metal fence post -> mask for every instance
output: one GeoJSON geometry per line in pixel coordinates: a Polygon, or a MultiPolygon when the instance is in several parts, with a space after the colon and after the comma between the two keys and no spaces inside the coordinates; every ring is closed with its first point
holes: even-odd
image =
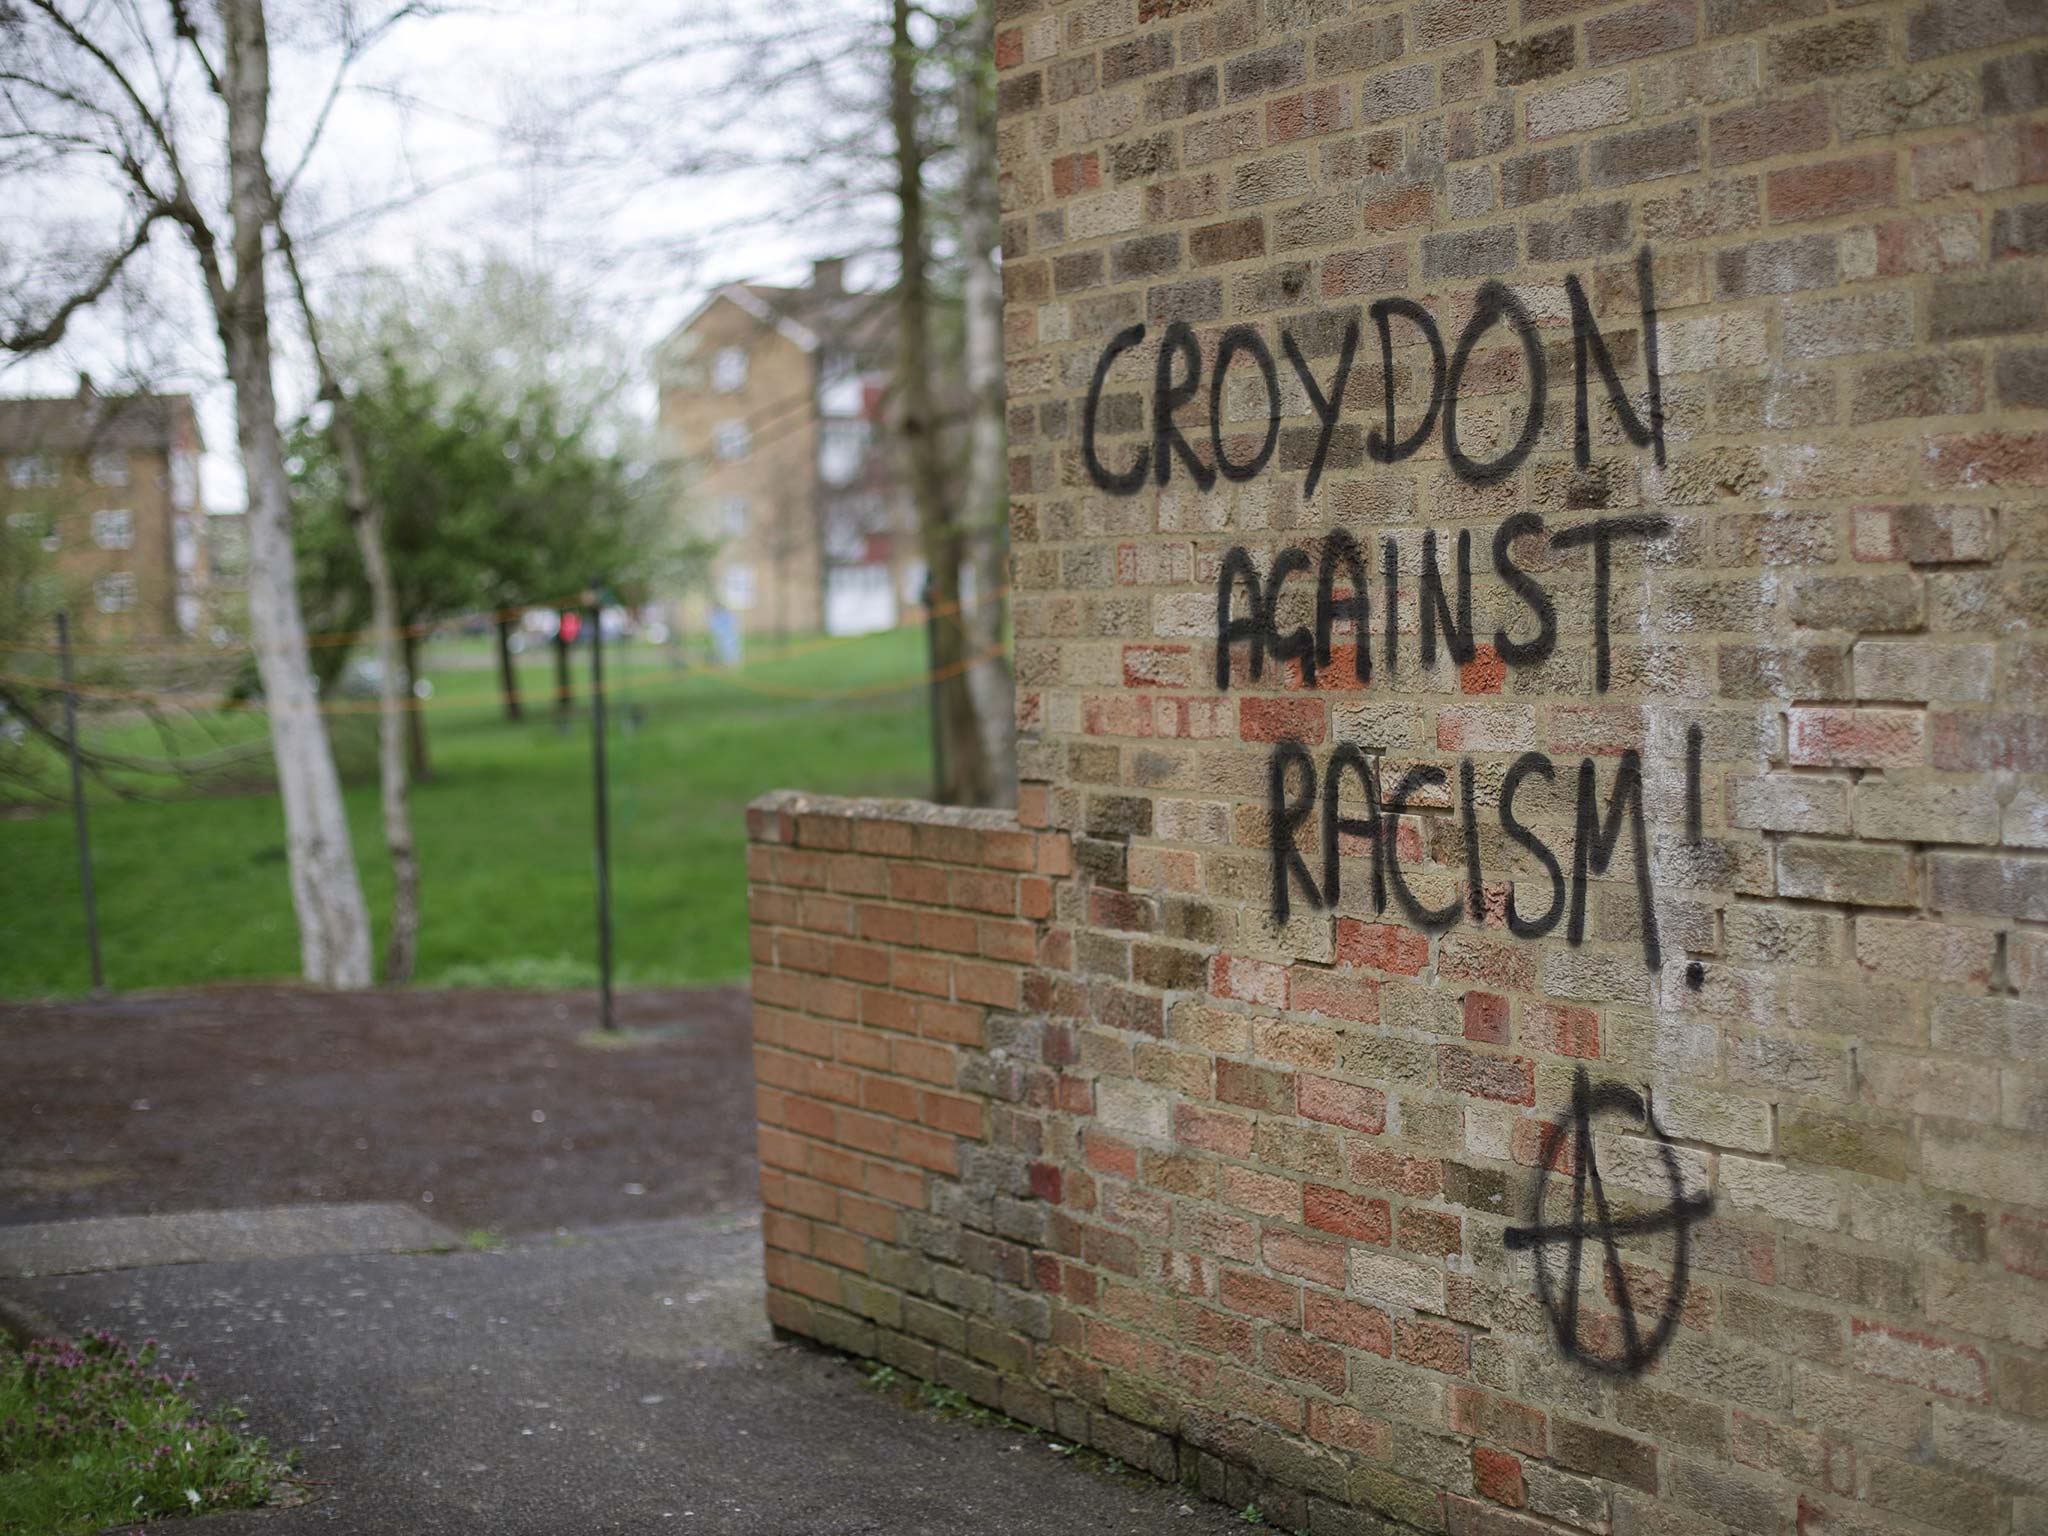
{"type": "Polygon", "coordinates": [[[74,825],[94,994],[105,992],[96,905],[96,897],[80,749],[67,612],[59,610],[55,618],[59,651],[72,796],[74,825]]]}
{"type": "Polygon", "coordinates": [[[607,1031],[616,1030],[613,990],[613,944],[610,890],[608,785],[606,749],[606,701],[603,665],[602,609],[600,592],[593,590],[588,596],[592,666],[591,675],[595,801],[595,847],[600,983],[600,1024],[607,1031]]]}

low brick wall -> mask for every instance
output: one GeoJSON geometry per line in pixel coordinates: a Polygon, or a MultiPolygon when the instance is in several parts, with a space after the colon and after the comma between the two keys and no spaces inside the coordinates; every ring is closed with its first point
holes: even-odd
{"type": "Polygon", "coordinates": [[[1025,1388],[1051,1324],[1046,1298],[1032,1287],[1028,1248],[1045,1243],[1047,1208],[1032,1201],[1057,1174],[1043,1161],[1042,1107],[1060,1090],[1028,1006],[1044,1007],[1042,966],[1065,967],[1064,936],[1051,926],[1054,880],[1070,869],[1066,835],[1022,828],[1011,813],[783,793],[759,800],[748,812],[756,1051],[769,1312],[777,1326],[892,1363],[1044,1425],[1054,1422],[1048,1394],[1025,1388]]]}

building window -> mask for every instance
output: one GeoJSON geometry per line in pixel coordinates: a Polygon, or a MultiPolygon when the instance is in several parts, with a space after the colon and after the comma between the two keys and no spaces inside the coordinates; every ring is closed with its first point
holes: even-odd
{"type": "Polygon", "coordinates": [[[11,458],[8,466],[9,482],[16,488],[52,487],[58,483],[58,476],[55,466],[40,454],[11,458]]]}
{"type": "Polygon", "coordinates": [[[744,421],[734,420],[722,423],[716,428],[714,436],[714,451],[720,460],[731,462],[744,460],[749,453],[751,437],[750,430],[744,421]]]}
{"type": "Polygon", "coordinates": [[[749,357],[745,349],[737,347],[721,348],[715,355],[712,370],[713,388],[720,393],[735,393],[744,387],[748,377],[749,357]]]}
{"type": "Polygon", "coordinates": [[[116,550],[133,548],[135,540],[133,514],[127,510],[101,510],[93,512],[91,523],[93,542],[101,549],[116,550]]]}
{"type": "Polygon", "coordinates": [[[198,491],[198,460],[196,455],[188,452],[179,452],[171,458],[171,501],[175,510],[184,511],[193,509],[197,503],[198,491]]]}
{"type": "Polygon", "coordinates": [[[819,472],[827,483],[836,486],[847,486],[859,476],[867,448],[867,433],[865,424],[857,420],[835,420],[824,423],[819,449],[819,472]]]}
{"type": "Polygon", "coordinates": [[[98,485],[110,487],[124,487],[130,483],[130,472],[126,453],[118,450],[105,450],[92,454],[89,466],[91,478],[98,485]]]}
{"type": "Polygon", "coordinates": [[[749,502],[745,496],[731,496],[718,499],[717,512],[720,529],[726,538],[739,538],[746,534],[749,522],[749,502]]]}
{"type": "Polygon", "coordinates": [[[724,572],[721,584],[721,599],[724,606],[731,610],[740,611],[749,609],[754,605],[756,592],[755,574],[751,566],[737,565],[729,568],[724,572]]]}
{"type": "Polygon", "coordinates": [[[135,578],[131,573],[117,572],[96,579],[93,588],[96,606],[101,613],[114,614],[132,610],[135,603],[136,589],[135,578]]]}

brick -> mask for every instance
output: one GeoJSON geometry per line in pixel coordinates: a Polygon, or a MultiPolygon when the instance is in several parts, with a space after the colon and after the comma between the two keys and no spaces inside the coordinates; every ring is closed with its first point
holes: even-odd
{"type": "Polygon", "coordinates": [[[1871,18],[1852,18],[1804,27],[1771,36],[1765,44],[1765,75],[1774,87],[1794,87],[1832,76],[1857,74],[1884,67],[1888,51],[1885,25],[1871,18]]]}
{"type": "Polygon", "coordinates": [[[1578,153],[1576,146],[1558,146],[1509,159],[1501,167],[1501,200],[1505,207],[1516,208],[1570,194],[1579,190],[1578,153]]]}
{"type": "Polygon", "coordinates": [[[1986,60],[1979,68],[1979,86],[1984,114],[1993,116],[2032,111],[2048,102],[2048,50],[2033,50],[2028,52],[2003,54],[1986,60]]]}
{"type": "Polygon", "coordinates": [[[1299,1079],[1299,1112],[1306,1118],[1376,1135],[1385,1128],[1385,1094],[1377,1088],[1304,1073],[1299,1079]]]}
{"type": "Polygon", "coordinates": [[[1576,62],[1575,30],[1567,24],[1517,39],[1500,38],[1495,41],[1494,79],[1497,86],[1524,85],[1570,71],[1576,62]]]}
{"type": "Polygon", "coordinates": [[[1717,292],[1725,298],[1744,298],[1832,286],[1839,280],[1838,247],[1833,235],[1808,235],[1732,248],[1717,254],[1715,271],[1717,292]]]}
{"type": "Polygon", "coordinates": [[[1438,1047],[1438,1079],[1447,1091],[1507,1102],[1529,1104],[1534,1102],[1534,1064],[1525,1059],[1483,1055],[1459,1046],[1443,1045],[1438,1047]]]}
{"type": "Polygon", "coordinates": [[[1790,709],[1787,713],[1790,763],[1802,767],[1858,767],[1903,768],[1920,765],[1926,754],[1926,719],[1920,712],[1891,709],[1846,709],[1819,707],[1790,709]]]}
{"type": "Polygon", "coordinates": [[[1988,1395],[1988,1372],[1982,1353],[1970,1346],[1946,1341],[1929,1335],[1892,1328],[1860,1319],[1851,1319],[1851,1362],[1858,1371],[1948,1396],[1983,1401],[1988,1395]]]}
{"type": "Polygon", "coordinates": [[[1539,1459],[1546,1454],[1547,1420],[1543,1412],[1531,1406],[1474,1389],[1461,1387],[1453,1390],[1451,1401],[1451,1427],[1460,1433],[1495,1443],[1539,1459]]]}
{"type": "Polygon", "coordinates": [[[1585,23],[1584,32],[1587,66],[1598,68],[1690,45],[1699,29],[1698,0],[1643,0],[1620,10],[1605,13],[1585,23]]]}
{"type": "Polygon", "coordinates": [[[1304,1219],[1309,1226],[1354,1240],[1385,1246],[1391,1241],[1391,1216],[1388,1201],[1355,1195],[1332,1187],[1311,1183],[1304,1189],[1304,1219]]]}
{"type": "Polygon", "coordinates": [[[1594,187],[1617,187],[1690,172],[1701,167],[1700,125],[1693,121],[1683,121],[1608,135],[1593,142],[1588,151],[1589,180],[1594,187]]]}
{"type": "Polygon", "coordinates": [[[1226,101],[1235,102],[1296,87],[1305,80],[1306,52],[1301,42],[1288,42],[1231,59],[1224,72],[1224,93],[1226,101]]]}
{"type": "Polygon", "coordinates": [[[1532,142],[1626,122],[1629,114],[1629,89],[1626,74],[1620,73],[1606,76],[1585,78],[1529,97],[1525,107],[1525,128],[1532,142]]]}
{"type": "Polygon", "coordinates": [[[1767,218],[1772,223],[1812,221],[1896,204],[1898,191],[1897,156],[1891,151],[1869,154],[1784,168],[1770,172],[1765,179],[1767,218]]]}
{"type": "Polygon", "coordinates": [[[1750,777],[1731,777],[1728,781],[1728,816],[1731,825],[1768,831],[1842,834],[1850,831],[1849,781],[1799,775],[1765,775],[1750,777]]]}
{"type": "Polygon", "coordinates": [[[1906,58],[1916,61],[2018,41],[2048,32],[2048,21],[2029,5],[2011,3],[2007,0],[1948,0],[1944,3],[1924,3],[1908,16],[1906,36],[1906,58]]]}
{"type": "Polygon", "coordinates": [[[1517,233],[1513,225],[1499,225],[1476,229],[1428,235],[1422,241],[1422,271],[1426,278],[1467,278],[1494,275],[1508,271],[1515,262],[1518,248],[1517,233]]]}
{"type": "Polygon", "coordinates": [[[1744,164],[1781,155],[1816,151],[1826,146],[1831,130],[1826,96],[1816,91],[1799,97],[1776,99],[1723,112],[1710,120],[1708,134],[1712,163],[1716,168],[1744,164]]]}
{"type": "Polygon", "coordinates": [[[1393,1323],[1386,1311],[1320,1292],[1303,1292],[1303,1316],[1305,1329],[1310,1334],[1385,1357],[1391,1357],[1393,1346],[1393,1323]]]}
{"type": "Polygon", "coordinates": [[[1633,1487],[1653,1495],[1658,1492],[1657,1450],[1651,1445],[1595,1426],[1564,1419],[1554,1419],[1551,1428],[1551,1456],[1559,1466],[1633,1487]]]}
{"type": "Polygon", "coordinates": [[[1998,857],[1940,852],[1929,859],[1929,907],[1943,913],[2015,918],[2038,921],[2048,919],[2048,858],[2026,856],[1998,857]]]}
{"type": "Polygon", "coordinates": [[[1930,293],[1928,305],[1928,334],[1931,341],[1943,342],[2040,330],[2048,321],[2048,283],[2032,275],[2008,273],[1976,280],[1961,280],[1939,285],[1930,293]]]}

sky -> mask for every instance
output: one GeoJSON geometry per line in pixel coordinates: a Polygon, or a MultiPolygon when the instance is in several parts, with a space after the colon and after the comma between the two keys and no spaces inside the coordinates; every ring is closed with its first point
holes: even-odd
{"type": "MultiPolygon", "coordinates": [[[[841,220],[817,218],[795,226],[779,215],[802,191],[776,175],[677,173],[679,162],[754,152],[791,126],[785,104],[754,120],[716,95],[737,56],[683,30],[709,25],[711,0],[496,0],[406,19],[354,65],[327,115],[293,203],[295,233],[315,291],[368,264],[409,270],[430,254],[508,252],[590,294],[623,338],[641,357],[723,280],[791,281],[847,237],[841,220]],[[621,65],[657,58],[619,79],[621,65]]],[[[202,472],[207,504],[216,511],[240,505],[241,478],[218,348],[184,248],[165,235],[152,252],[149,308],[163,312],[139,318],[105,304],[54,353],[0,371],[0,394],[69,392],[80,370],[104,380],[144,373],[198,396],[208,451],[202,472]]],[[[296,162],[334,79],[334,50],[290,45],[294,16],[322,14],[338,0],[273,1],[274,71],[270,157],[274,169],[296,162]]],[[[870,0],[726,0],[735,14],[716,23],[728,32],[769,32],[800,44],[812,29],[825,47],[849,15],[879,8],[870,0]]],[[[279,397],[287,414],[304,406],[311,368],[288,326],[293,311],[277,303],[279,397]]],[[[94,206],[83,186],[57,190],[85,210],[94,206]]],[[[652,416],[651,379],[639,403],[652,416]]]]}

